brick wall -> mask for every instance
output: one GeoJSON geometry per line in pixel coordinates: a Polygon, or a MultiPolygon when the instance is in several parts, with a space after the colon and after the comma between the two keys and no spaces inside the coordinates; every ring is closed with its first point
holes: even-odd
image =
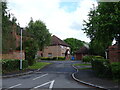
{"type": "Polygon", "coordinates": [[[77,60],[81,60],[82,58],[82,54],[78,53],[76,54],[75,55],[75,59],[77,60]]]}
{"type": "MultiPolygon", "coordinates": [[[[59,45],[57,46],[49,46],[44,49],[43,53],[43,57],[48,57],[48,54],[51,53],[52,54],[52,58],[53,57],[61,56],[62,58],[62,56],[65,57],[65,53],[68,48],[68,47],[63,46],[59,45]]],[[[38,51],[37,55],[40,56],[41,56],[41,53],[43,52],[39,51],[38,51]]],[[[70,48],[69,47],[69,49],[70,49],[70,48]]]]}
{"type": "MultiPolygon", "coordinates": [[[[0,58],[3,59],[21,59],[20,55],[20,51],[12,51],[14,52],[10,52],[9,54],[0,54],[0,58]]],[[[22,59],[25,59],[25,55],[23,50],[22,57],[23,55],[22,59]]]]}
{"type": "Polygon", "coordinates": [[[115,46],[109,46],[108,52],[109,51],[108,55],[109,55],[110,62],[120,62],[120,47],[119,49],[117,45],[113,45],[115,46]]]}

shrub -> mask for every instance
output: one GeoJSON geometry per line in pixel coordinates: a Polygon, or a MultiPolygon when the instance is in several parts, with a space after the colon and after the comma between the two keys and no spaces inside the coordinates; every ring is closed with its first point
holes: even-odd
{"type": "Polygon", "coordinates": [[[104,57],[100,56],[92,56],[92,58],[97,59],[95,58],[100,59],[104,59],[104,57]]]}
{"type": "Polygon", "coordinates": [[[111,63],[111,67],[113,76],[113,78],[118,79],[120,80],[120,62],[113,62],[115,63],[111,63]]]}
{"type": "Polygon", "coordinates": [[[52,58],[48,57],[41,57],[41,60],[52,60],[52,58]]]}
{"type": "Polygon", "coordinates": [[[58,57],[58,60],[65,60],[65,57],[58,57]]]}
{"type": "Polygon", "coordinates": [[[58,57],[53,57],[53,60],[57,60],[58,57]]]}
{"type": "MultiPolygon", "coordinates": [[[[11,59],[13,60],[9,59],[6,59],[2,60],[2,69],[3,73],[7,71],[8,72],[12,71],[19,70],[20,64],[20,60],[16,59],[11,59]]],[[[28,67],[28,61],[26,60],[22,60],[22,64],[23,68],[24,69],[28,67]]]]}
{"type": "Polygon", "coordinates": [[[82,61],[85,62],[91,62],[93,56],[83,56],[82,61]]]}
{"type": "Polygon", "coordinates": [[[34,64],[35,62],[35,56],[37,52],[37,45],[34,40],[30,39],[32,40],[28,40],[24,42],[25,56],[25,60],[28,60],[28,63],[30,66],[34,64]]]}
{"type": "Polygon", "coordinates": [[[98,76],[103,77],[111,77],[112,76],[111,71],[109,60],[106,59],[94,58],[93,59],[91,62],[92,68],[96,73],[98,76]]]}
{"type": "Polygon", "coordinates": [[[65,60],[65,57],[41,57],[41,60],[58,60],[56,59],[61,60],[65,60]]]}

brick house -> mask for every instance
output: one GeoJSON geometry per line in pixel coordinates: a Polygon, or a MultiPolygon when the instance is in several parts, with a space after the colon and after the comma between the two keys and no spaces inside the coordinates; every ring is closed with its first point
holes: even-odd
{"type": "Polygon", "coordinates": [[[115,45],[111,46],[109,46],[108,50],[108,54],[110,62],[120,62],[120,49],[116,43],[115,45]]]}
{"type": "MultiPolygon", "coordinates": [[[[57,36],[53,35],[51,39],[51,43],[49,47],[48,45],[43,51],[38,51],[37,56],[40,57],[66,57],[64,56],[69,57],[70,55],[70,46],[59,38],[57,36]],[[65,54],[66,54],[66,55],[65,56],[65,54]]],[[[68,59],[69,59],[69,58],[68,57],[68,59]]]]}
{"type": "Polygon", "coordinates": [[[78,50],[75,52],[75,59],[77,60],[81,60],[83,56],[90,54],[89,53],[89,49],[86,47],[84,46],[82,47],[78,50]]]}

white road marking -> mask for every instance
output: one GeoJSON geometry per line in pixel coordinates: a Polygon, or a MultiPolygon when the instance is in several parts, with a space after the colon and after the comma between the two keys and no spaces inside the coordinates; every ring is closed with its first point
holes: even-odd
{"type": "Polygon", "coordinates": [[[48,82],[47,82],[38,86],[34,87],[34,89],[36,89],[40,87],[44,86],[50,83],[51,83],[49,87],[49,88],[53,88],[53,87],[55,80],[53,80],[48,82]]]}
{"type": "Polygon", "coordinates": [[[35,78],[32,80],[36,80],[37,79],[45,76],[49,74],[45,74],[43,75],[35,78]]]}
{"type": "Polygon", "coordinates": [[[51,83],[49,87],[50,89],[54,87],[53,86],[55,81],[56,80],[51,81],[51,83]]]}
{"type": "Polygon", "coordinates": [[[8,88],[13,88],[21,85],[23,84],[19,84],[15,85],[8,88]]]}

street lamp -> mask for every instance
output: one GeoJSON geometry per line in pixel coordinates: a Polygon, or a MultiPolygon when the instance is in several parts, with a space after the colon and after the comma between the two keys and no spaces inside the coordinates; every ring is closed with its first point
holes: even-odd
{"type": "Polygon", "coordinates": [[[20,51],[21,49],[20,54],[20,70],[22,70],[22,32],[23,28],[20,28],[21,33],[21,37],[20,46],[20,51]]]}

